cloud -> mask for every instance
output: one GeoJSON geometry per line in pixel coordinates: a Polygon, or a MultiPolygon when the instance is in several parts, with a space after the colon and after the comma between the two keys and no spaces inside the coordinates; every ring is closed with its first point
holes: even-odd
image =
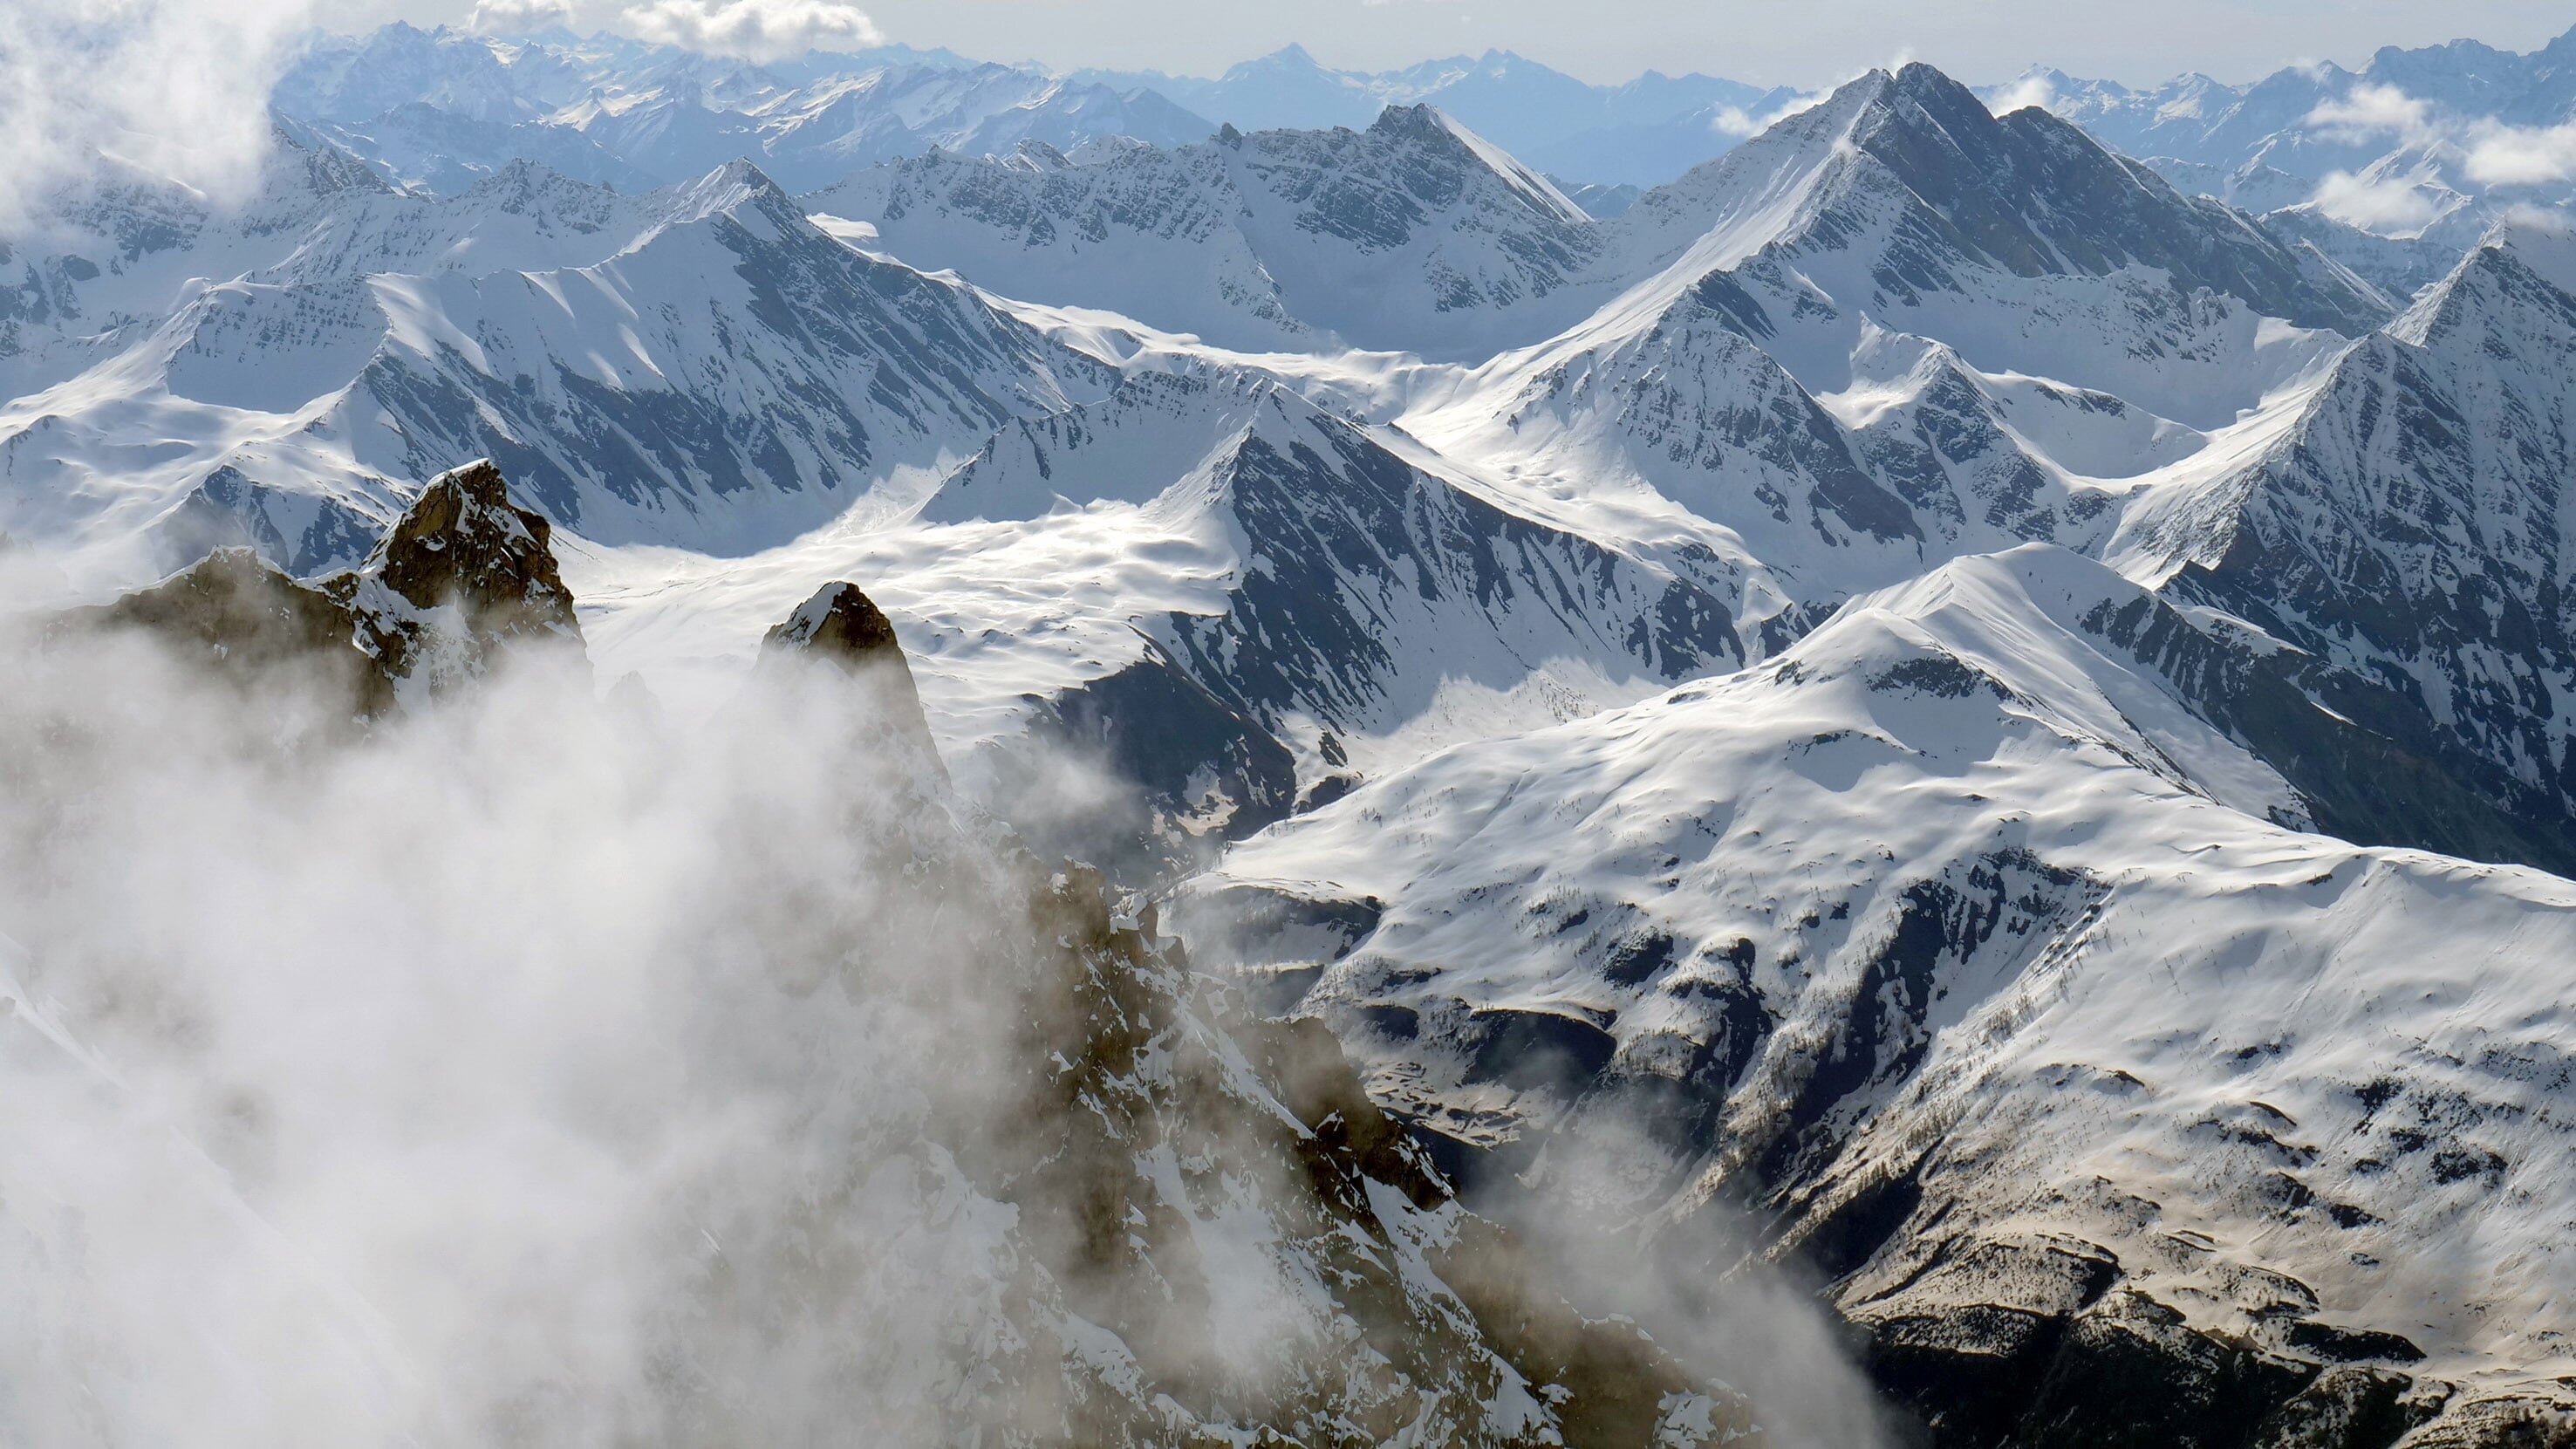
{"type": "Polygon", "coordinates": [[[308,0],[11,0],[0,6],[0,155],[0,228],[13,229],[45,211],[63,187],[96,175],[96,157],[104,153],[222,201],[248,194],[271,139],[266,94],[287,59],[291,40],[316,14],[308,0]]]}
{"type": "MultiPolygon", "coordinates": [[[[2519,126],[2487,118],[2466,119],[2445,113],[2428,101],[2388,85],[2359,85],[2341,99],[2318,105],[2302,123],[2327,138],[2358,143],[2387,135],[2408,146],[2440,146],[2460,153],[2465,178],[2482,187],[2537,186],[2576,180],[2576,121],[2544,127],[2519,126]]],[[[2343,202],[2365,211],[2393,202],[2395,183],[2367,183],[2369,189],[2384,194],[2382,201],[2362,197],[2363,181],[2340,172],[2325,183],[2343,202]]]]}
{"type": "Polygon", "coordinates": [[[569,30],[574,26],[575,15],[571,5],[562,0],[477,0],[468,18],[467,28],[477,33],[503,35],[530,35],[557,29],[569,30]]]}
{"type": "Polygon", "coordinates": [[[2410,142],[2425,138],[2434,132],[2432,104],[2410,96],[2396,86],[2364,84],[2354,87],[2343,99],[2322,103],[2309,112],[2302,123],[2334,139],[2361,142],[2380,135],[2393,135],[2410,142]]]}
{"type": "Polygon", "coordinates": [[[2472,129],[2467,144],[2466,172],[2470,179],[2485,186],[2525,186],[2564,182],[2576,177],[2576,121],[2543,128],[2487,122],[2472,129]]]}
{"type": "Polygon", "coordinates": [[[2436,219],[2442,210],[2434,198],[2408,180],[2373,179],[2338,169],[2322,180],[2312,200],[2318,212],[2369,232],[2392,233],[2419,229],[2436,219]]]}
{"type": "Polygon", "coordinates": [[[1722,105],[1710,112],[1710,129],[1717,134],[1742,139],[1757,135],[1789,117],[1813,108],[1832,93],[1830,89],[1793,96],[1778,106],[1758,116],[1738,106],[1722,105]]]}
{"type": "Polygon", "coordinates": [[[2026,75],[1994,96],[1989,105],[1991,112],[1999,116],[2030,107],[2053,111],[2056,100],[2053,84],[2046,76],[2034,73],[2026,75]]]}
{"type": "Polygon", "coordinates": [[[641,39],[757,63],[770,63],[797,58],[811,51],[851,51],[884,44],[884,34],[866,13],[842,0],[649,0],[628,6],[618,27],[641,39]]]}

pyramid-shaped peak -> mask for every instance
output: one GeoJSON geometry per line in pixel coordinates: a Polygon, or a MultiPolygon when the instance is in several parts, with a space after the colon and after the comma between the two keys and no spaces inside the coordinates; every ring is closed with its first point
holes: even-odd
{"type": "Polygon", "coordinates": [[[2576,226],[2546,218],[2514,218],[2498,224],[2481,242],[2481,250],[2503,253],[2560,291],[2576,297],[2576,226]]]}
{"type": "Polygon", "coordinates": [[[1321,65],[1300,43],[1292,42],[1271,52],[1251,60],[1240,63],[1233,69],[1238,72],[1262,68],[1299,68],[1321,70],[1321,65]]]}
{"type": "Polygon", "coordinates": [[[551,527],[542,515],[514,503],[500,470],[488,460],[480,460],[435,477],[377,546],[365,569],[418,609],[458,606],[469,629],[479,636],[557,635],[580,639],[572,594],[563,583],[550,544],[551,527]]]}
{"type": "Polygon", "coordinates": [[[1960,121],[1991,128],[1994,119],[1990,110],[1970,89],[1930,64],[1914,61],[1903,66],[1890,78],[1887,94],[1891,101],[1912,105],[1945,124],[1960,121]]]}
{"type": "Polygon", "coordinates": [[[1388,104],[1369,128],[1373,131],[1390,136],[1416,136],[1426,138],[1450,135],[1454,124],[1435,106],[1427,102],[1388,104]]]}
{"type": "Polygon", "coordinates": [[[887,659],[900,663],[903,657],[893,626],[881,609],[855,584],[842,581],[827,583],[765,637],[764,646],[768,650],[802,649],[845,666],[859,666],[887,659]]]}

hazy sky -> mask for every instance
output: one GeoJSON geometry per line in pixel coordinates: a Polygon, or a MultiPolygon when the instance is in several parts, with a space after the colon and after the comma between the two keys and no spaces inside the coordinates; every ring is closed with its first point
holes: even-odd
{"type": "MultiPolygon", "coordinates": [[[[2381,44],[2419,45],[2468,36],[2505,48],[2529,51],[2576,24],[2576,5],[2525,0],[2032,0],[1315,0],[858,0],[890,39],[926,46],[945,45],[977,58],[1206,73],[1296,40],[1328,64],[1375,69],[1489,47],[1510,49],[1592,80],[1622,80],[1644,69],[1697,70],[1762,83],[1816,83],[1902,56],[1930,61],[1971,81],[2004,79],[2036,60],[2084,75],[2150,82],[2190,69],[2245,80],[2293,62],[2328,59],[2356,66],[2381,44]]],[[[463,19],[474,0],[360,0],[334,17],[335,28],[355,29],[394,13],[421,23],[463,19]]],[[[583,21],[606,21],[619,0],[586,0],[583,21]]]]}

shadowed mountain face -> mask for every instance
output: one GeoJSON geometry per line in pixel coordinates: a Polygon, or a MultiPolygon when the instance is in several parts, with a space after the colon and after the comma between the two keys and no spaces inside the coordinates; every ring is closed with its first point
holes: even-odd
{"type": "Polygon", "coordinates": [[[1939,286],[1945,254],[1964,254],[2025,277],[2066,270],[2102,274],[2133,264],[2165,271],[2181,289],[2204,288],[2241,299],[2261,314],[2356,336],[2384,319],[2369,297],[2302,270],[2297,259],[2240,217],[2202,198],[2185,198],[2141,167],[2109,152],[2077,128],[2033,107],[1996,118],[1971,91],[1919,62],[1897,71],[1850,134],[1853,146],[1897,175],[1924,204],[1908,246],[1887,257],[1887,286],[1939,286]]]}

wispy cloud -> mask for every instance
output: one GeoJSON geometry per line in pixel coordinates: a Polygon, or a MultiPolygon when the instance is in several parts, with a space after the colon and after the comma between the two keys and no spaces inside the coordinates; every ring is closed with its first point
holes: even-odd
{"type": "Polygon", "coordinates": [[[2370,232],[2393,233],[2417,230],[2435,220],[2441,209],[2435,198],[2409,180],[2369,178],[2338,169],[2320,182],[2313,199],[2318,212],[2370,232]]]}
{"type": "Polygon", "coordinates": [[[2343,99],[2322,103],[2304,117],[2304,124],[2312,130],[2335,139],[2362,142],[2385,134],[2410,142],[2430,137],[2435,132],[2433,108],[2428,101],[2412,97],[2396,86],[2367,84],[2354,87],[2343,99]]]}
{"type": "Polygon", "coordinates": [[[1713,132],[1738,139],[1753,137],[1792,116],[1813,108],[1832,93],[1829,89],[1794,96],[1776,106],[1757,114],[1738,106],[1726,105],[1718,107],[1710,113],[1710,127],[1713,132]]]}
{"type": "Polygon", "coordinates": [[[95,173],[96,159],[103,152],[223,201],[252,189],[270,137],[266,93],[285,61],[291,38],[315,16],[310,0],[10,0],[0,6],[0,168],[0,227],[13,227],[42,212],[60,187],[95,173]]]}
{"type": "Polygon", "coordinates": [[[812,51],[850,51],[884,44],[884,34],[868,14],[843,0],[649,0],[626,8],[619,27],[638,38],[762,64],[792,59],[812,51]]]}
{"type": "MultiPolygon", "coordinates": [[[[2319,105],[2304,118],[2304,124],[2319,135],[2356,144],[2385,136],[2409,146],[2438,145],[2458,152],[2466,179],[2481,186],[2515,187],[2554,184],[2576,179],[2576,121],[2541,127],[2450,115],[2427,100],[2388,85],[2359,85],[2341,99],[2319,105]]],[[[2338,174],[2341,181],[2357,184],[2356,179],[2338,174]]]]}
{"type": "Polygon", "coordinates": [[[557,29],[572,29],[575,19],[574,8],[564,0],[478,0],[469,15],[468,28],[478,33],[502,35],[527,35],[557,29]]]}
{"type": "Polygon", "coordinates": [[[2521,186],[2550,184],[2576,179],[2576,121],[2543,128],[2485,122],[2471,132],[2467,147],[2466,171],[2472,181],[2491,186],[2521,186]]]}
{"type": "Polygon", "coordinates": [[[2053,110],[2056,100],[2054,86],[2046,76],[2030,73],[2021,78],[1994,97],[1990,103],[1992,113],[1999,116],[2030,107],[2053,110]]]}

